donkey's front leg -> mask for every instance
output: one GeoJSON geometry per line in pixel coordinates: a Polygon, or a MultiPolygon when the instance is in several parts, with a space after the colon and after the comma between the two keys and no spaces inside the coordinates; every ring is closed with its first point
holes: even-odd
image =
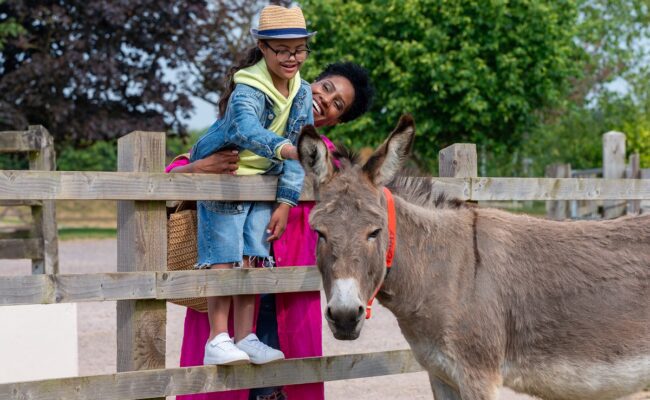
{"type": "Polygon", "coordinates": [[[460,393],[459,395],[458,391],[447,384],[436,376],[431,373],[429,373],[430,382],[434,396],[434,400],[461,400],[460,393]]]}
{"type": "Polygon", "coordinates": [[[472,371],[465,374],[465,379],[461,382],[459,382],[459,389],[462,400],[497,400],[498,396],[498,389],[501,384],[502,380],[499,373],[493,373],[482,371],[472,371]]]}

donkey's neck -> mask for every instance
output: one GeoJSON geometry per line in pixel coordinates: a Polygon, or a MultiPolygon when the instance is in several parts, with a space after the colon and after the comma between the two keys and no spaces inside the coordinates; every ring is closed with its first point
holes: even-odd
{"type": "Polygon", "coordinates": [[[395,195],[395,204],[397,220],[397,235],[394,263],[392,270],[388,275],[378,296],[379,301],[393,312],[398,319],[422,318],[425,314],[429,318],[436,313],[424,308],[426,304],[439,304],[443,306],[455,298],[466,294],[461,292],[466,285],[458,285],[461,280],[473,279],[475,262],[473,242],[473,211],[469,209],[429,209],[412,204],[395,195]],[[471,267],[465,269],[453,268],[454,264],[471,267]]]}

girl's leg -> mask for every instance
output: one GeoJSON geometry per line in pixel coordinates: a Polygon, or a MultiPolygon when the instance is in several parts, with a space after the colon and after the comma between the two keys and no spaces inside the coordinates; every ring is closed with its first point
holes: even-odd
{"type": "MultiPolygon", "coordinates": [[[[209,266],[216,269],[227,269],[232,268],[233,262],[239,262],[243,253],[243,240],[241,239],[246,216],[243,203],[211,201],[198,201],[197,205],[198,227],[198,267],[209,266]]],[[[208,297],[208,317],[210,325],[210,337],[205,347],[204,364],[211,364],[224,365],[250,362],[248,355],[236,346],[228,332],[228,319],[232,296],[208,297]]]]}
{"type": "MultiPolygon", "coordinates": [[[[236,345],[250,356],[252,364],[262,364],[284,358],[284,354],[279,350],[274,349],[262,343],[252,331],[255,297],[249,296],[236,296],[234,301],[235,331],[236,345]]],[[[244,243],[243,255],[244,255],[244,267],[255,267],[255,259],[269,259],[269,244],[266,240],[268,236],[266,229],[270,220],[273,204],[260,202],[251,202],[243,231],[244,243]],[[251,257],[248,261],[245,256],[251,257]]]]}
{"type": "MultiPolygon", "coordinates": [[[[243,339],[251,333],[252,333],[253,322],[255,311],[255,295],[239,295],[233,296],[234,314],[234,328],[235,334],[234,341],[238,342],[243,339]]],[[[243,264],[243,268],[251,268],[249,257],[244,257],[243,264]]]]}
{"type": "MultiPolygon", "coordinates": [[[[207,298],[208,313],[208,317],[210,324],[210,335],[208,341],[210,341],[221,333],[228,332],[228,319],[232,296],[214,296],[207,298]]],[[[233,264],[213,264],[210,269],[230,269],[233,264]]]]}

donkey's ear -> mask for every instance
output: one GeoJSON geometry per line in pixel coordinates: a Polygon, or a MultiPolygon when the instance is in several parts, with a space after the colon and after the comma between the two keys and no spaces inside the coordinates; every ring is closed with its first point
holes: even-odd
{"type": "Polygon", "coordinates": [[[401,117],[396,127],[385,142],[377,149],[363,166],[363,170],[375,185],[380,186],[388,184],[396,175],[403,165],[410,153],[415,135],[415,124],[413,118],[407,114],[401,117]]]}
{"type": "Polygon", "coordinates": [[[329,152],[326,145],[321,138],[314,126],[308,125],[302,128],[298,142],[298,150],[299,158],[304,170],[308,174],[313,174],[317,183],[320,184],[324,183],[332,172],[332,166],[329,157],[329,152]]]}

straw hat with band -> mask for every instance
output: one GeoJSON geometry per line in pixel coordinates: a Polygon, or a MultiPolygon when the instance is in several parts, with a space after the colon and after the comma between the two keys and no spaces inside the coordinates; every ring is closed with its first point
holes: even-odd
{"type": "Polygon", "coordinates": [[[256,40],[273,39],[285,39],[308,38],[316,34],[316,32],[308,32],[306,28],[306,23],[301,9],[297,7],[287,8],[281,6],[269,5],[264,8],[261,13],[259,22],[258,29],[251,29],[251,33],[256,40]]]}

